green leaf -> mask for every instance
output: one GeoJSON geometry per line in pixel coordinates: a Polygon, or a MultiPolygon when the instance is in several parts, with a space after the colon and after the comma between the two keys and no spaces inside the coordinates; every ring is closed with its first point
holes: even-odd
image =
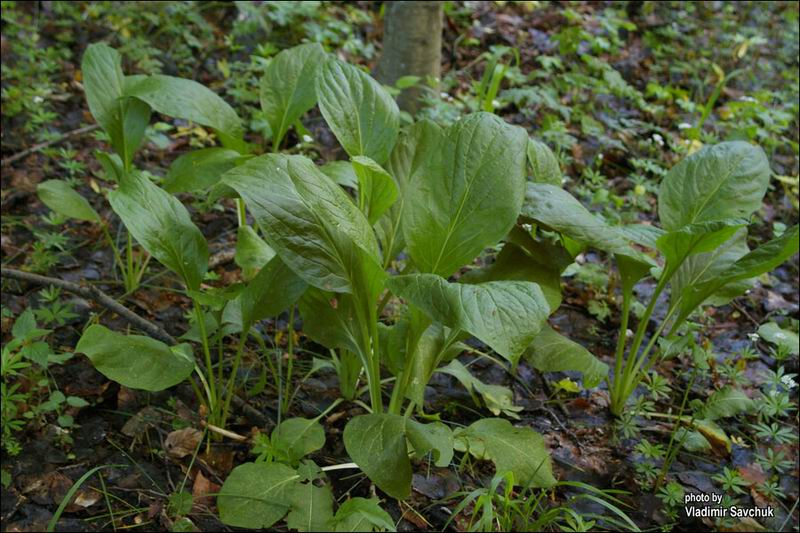
{"type": "Polygon", "coordinates": [[[318,68],[325,58],[325,52],[319,43],[308,43],[284,50],[275,56],[266,68],[260,83],[260,97],[261,107],[271,128],[274,146],[279,146],[289,127],[316,104],[315,80],[318,68]]]}
{"type": "Polygon", "coordinates": [[[244,152],[243,129],[240,119],[236,113],[223,99],[206,87],[192,80],[162,75],[152,75],[134,80],[126,85],[126,94],[137,98],[145,102],[154,110],[165,115],[191,121],[215,129],[218,133],[224,145],[240,152],[244,152]]]}
{"type": "Polygon", "coordinates": [[[406,426],[407,436],[417,458],[421,458],[430,451],[432,453],[435,465],[439,467],[448,467],[453,457],[453,434],[449,427],[440,422],[433,422],[428,424],[424,424],[408,419],[406,426]]]}
{"type": "Polygon", "coordinates": [[[316,486],[311,483],[293,484],[289,494],[290,509],[286,522],[287,527],[302,532],[318,532],[331,531],[333,523],[333,495],[329,486],[316,486]]]}
{"type": "Polygon", "coordinates": [[[325,433],[323,428],[316,419],[292,418],[284,421],[274,429],[271,435],[271,440],[274,450],[281,460],[293,464],[297,464],[301,458],[322,448],[325,443],[325,433]]]}
{"type": "Polygon", "coordinates": [[[236,190],[243,198],[263,231],[268,242],[286,264],[311,285],[328,291],[377,295],[382,285],[384,274],[378,263],[378,248],[374,233],[368,221],[342,189],[321,172],[306,157],[271,154],[253,159],[227,173],[223,181],[236,190]]]}
{"type": "Polygon", "coordinates": [[[29,306],[17,317],[12,328],[12,336],[16,339],[26,339],[29,333],[34,331],[37,327],[36,320],[33,310],[29,306]]]}
{"type": "Polygon", "coordinates": [[[680,314],[676,320],[679,324],[710,296],[726,285],[758,276],[775,268],[798,252],[798,224],[787,230],[780,236],[762,245],[745,255],[717,274],[714,278],[707,281],[686,287],[681,291],[680,314]]]}
{"type": "Polygon", "coordinates": [[[258,321],[271,317],[276,316],[294,304],[307,289],[307,284],[290,269],[285,264],[280,258],[274,257],[264,266],[236,299],[239,303],[243,325],[247,327],[258,321]]]}
{"type": "Polygon", "coordinates": [[[768,186],[771,171],[766,156],[761,148],[742,141],[734,141],[705,147],[684,159],[670,170],[660,184],[658,214],[664,228],[670,231],[679,229],[689,224],[730,219],[746,219],[760,207],[768,186]]]}
{"type": "Polygon", "coordinates": [[[220,490],[217,501],[221,521],[227,525],[254,529],[270,527],[287,514],[291,504],[291,494],[299,478],[294,470],[287,466],[279,463],[245,463],[233,469],[220,490]]]}
{"type": "Polygon", "coordinates": [[[304,333],[313,340],[329,348],[344,349],[356,353],[361,353],[360,330],[352,297],[345,294],[322,291],[312,287],[300,298],[299,309],[302,317],[304,333]]]}
{"type": "Polygon", "coordinates": [[[375,497],[369,499],[358,497],[347,499],[338,509],[334,519],[334,531],[338,533],[350,532],[373,531],[380,529],[387,531],[396,531],[392,517],[380,507],[380,500],[375,497]]]}
{"type": "Polygon", "coordinates": [[[379,165],[370,158],[363,156],[354,156],[352,160],[352,165],[358,179],[361,209],[367,217],[370,224],[375,224],[382,215],[390,208],[397,198],[398,194],[398,188],[391,176],[379,165]]]}
{"type": "Polygon", "coordinates": [[[354,417],[347,424],[344,431],[344,443],[349,456],[378,487],[390,496],[402,500],[410,496],[412,473],[408,455],[405,433],[405,420],[403,416],[388,414],[369,414],[354,417]]]}
{"type": "Polygon", "coordinates": [[[720,418],[725,418],[752,411],[754,410],[755,406],[754,402],[741,391],[741,390],[727,386],[714,392],[704,403],[701,412],[697,414],[696,418],[714,421],[720,418]]]}
{"type": "Polygon", "coordinates": [[[608,374],[608,366],[597,358],[583,346],[559,334],[548,325],[545,325],[525,353],[525,358],[533,367],[542,372],[580,371],[583,375],[584,388],[591,388],[597,386],[608,374]]]}
{"type": "Polygon", "coordinates": [[[514,476],[515,484],[524,487],[540,487],[549,488],[556,484],[552,471],[550,456],[545,446],[542,436],[529,427],[516,427],[506,420],[497,418],[488,418],[477,421],[463,430],[456,432],[456,450],[467,451],[479,459],[494,461],[497,476],[511,471],[514,476]]]}
{"type": "Polygon", "coordinates": [[[321,166],[320,170],[333,181],[341,186],[353,189],[358,189],[358,178],[352,164],[347,161],[332,161],[321,166]]]}
{"type": "Polygon", "coordinates": [[[380,165],[388,159],[397,137],[399,124],[399,110],[393,98],[378,82],[357,67],[332,58],[322,65],[316,80],[316,88],[320,111],[339,142],[350,156],[367,156],[380,165]]]}
{"type": "Polygon", "coordinates": [[[449,283],[441,277],[431,274],[414,274],[393,277],[387,280],[387,287],[397,295],[412,303],[433,319],[451,328],[457,328],[468,332],[488,345],[499,354],[514,363],[540,330],[549,313],[548,304],[539,286],[535,283],[519,281],[498,281],[472,285],[457,283],[449,283]]]}
{"type": "Polygon", "coordinates": [[[417,147],[421,160],[419,168],[406,188],[402,228],[409,254],[420,271],[448,277],[465,264],[469,263],[488,246],[494,244],[505,236],[517,220],[524,196],[525,180],[525,153],[528,137],[523,129],[506,123],[494,115],[487,113],[477,113],[464,117],[442,133],[429,127],[425,144],[417,147]]]}
{"type": "Polygon", "coordinates": [[[733,221],[715,221],[690,224],[679,229],[665,233],[656,242],[657,248],[664,254],[667,264],[672,270],[677,269],[686,258],[696,254],[712,252],[732,238],[734,234],[745,226],[744,224],[737,224],[733,221]]]}
{"type": "Polygon", "coordinates": [[[128,230],[149,253],[165,266],[179,275],[190,290],[198,290],[207,270],[208,264],[208,249],[206,241],[199,229],[192,223],[189,213],[179,200],[154,184],[145,177],[137,173],[130,173],[117,189],[109,194],[109,200],[113,209],[121,218],[128,230]]]}
{"type": "Polygon", "coordinates": [[[222,175],[241,161],[242,157],[237,151],[226,148],[212,147],[189,152],[177,158],[170,166],[163,186],[165,190],[172,193],[185,192],[191,192],[209,189],[218,183],[222,175]]]}
{"type": "Polygon", "coordinates": [[[75,219],[96,222],[100,221],[100,217],[86,199],[68,185],[65,181],[59,180],[48,180],[41,183],[37,186],[37,194],[40,200],[48,207],[57,213],[75,219]]]}
{"type": "Polygon", "coordinates": [[[529,138],[527,148],[527,157],[532,170],[533,182],[550,184],[557,187],[561,187],[563,178],[558,160],[555,155],[545,143],[529,138]]]}
{"type": "Polygon", "coordinates": [[[758,329],[758,334],[767,341],[780,347],[784,347],[789,350],[789,354],[796,355],[800,354],[800,339],[796,332],[782,328],[774,322],[769,322],[761,325],[758,329]]]}
{"type": "Polygon", "coordinates": [[[150,107],[143,102],[129,97],[126,91],[126,79],[121,68],[121,57],[117,51],[101,42],[88,46],[82,60],[82,67],[83,82],[87,100],[91,113],[110,138],[112,146],[122,159],[126,168],[130,163],[134,153],[143,140],[146,127],[150,118],[150,107]]]}
{"type": "Polygon", "coordinates": [[[472,375],[467,368],[455,359],[447,365],[436,371],[447,374],[456,378],[469,392],[476,404],[480,405],[474,395],[473,390],[481,395],[484,404],[496,417],[502,414],[511,418],[519,419],[518,413],[524,408],[514,405],[513,393],[508,387],[497,385],[487,384],[472,375]]]}
{"type": "Polygon", "coordinates": [[[552,185],[540,183],[529,183],[527,187],[526,201],[522,208],[522,214],[531,218],[562,234],[567,236],[584,246],[589,246],[616,255],[623,255],[641,263],[654,264],[651,259],[634,248],[630,245],[628,236],[618,229],[609,225],[604,221],[587,210],[569,193],[552,185]]]}
{"type": "Polygon", "coordinates": [[[109,379],[130,388],[151,391],[160,391],[180,383],[190,376],[195,366],[191,348],[188,344],[182,344],[172,347],[149,337],[136,335],[123,335],[96,324],[89,327],[82,335],[74,351],[87,355],[96,369],[109,379]]]}
{"type": "Polygon", "coordinates": [[[238,227],[237,234],[237,242],[234,260],[237,265],[241,268],[245,279],[250,279],[275,256],[275,252],[257,233],[250,225],[244,225],[238,227]]]}

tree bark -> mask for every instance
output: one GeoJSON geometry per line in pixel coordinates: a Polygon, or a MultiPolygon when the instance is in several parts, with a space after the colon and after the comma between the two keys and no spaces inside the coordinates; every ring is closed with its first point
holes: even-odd
{"type": "Polygon", "coordinates": [[[430,78],[439,81],[441,70],[441,43],[443,8],[443,2],[429,1],[394,1],[385,3],[383,51],[376,72],[379,81],[387,85],[394,85],[397,80],[404,76],[419,76],[422,80],[414,87],[404,89],[398,98],[398,103],[401,109],[414,115],[421,107],[420,97],[430,78]]]}

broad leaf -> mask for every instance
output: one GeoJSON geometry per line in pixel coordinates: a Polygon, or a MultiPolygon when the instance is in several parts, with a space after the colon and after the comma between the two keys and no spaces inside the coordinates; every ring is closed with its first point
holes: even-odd
{"type": "Polygon", "coordinates": [[[226,148],[212,147],[189,152],[177,158],[169,168],[164,184],[164,189],[171,193],[199,191],[210,188],[217,184],[224,173],[235,166],[243,158],[237,151],[226,148]]]}
{"type": "Polygon", "coordinates": [[[440,422],[433,422],[428,424],[424,424],[408,419],[406,426],[407,436],[417,458],[420,458],[429,452],[432,452],[435,465],[439,467],[448,467],[453,457],[453,434],[449,427],[440,422]]]}
{"type": "Polygon", "coordinates": [[[275,256],[275,252],[257,233],[250,225],[241,225],[237,231],[237,241],[234,259],[235,263],[242,269],[244,279],[250,279],[265,265],[275,256]]]}
{"type": "Polygon", "coordinates": [[[532,181],[538,183],[547,183],[557,187],[561,187],[563,178],[558,160],[555,155],[545,143],[529,138],[527,148],[527,158],[532,170],[532,181]]]}
{"type": "Polygon", "coordinates": [[[323,428],[316,419],[292,418],[284,421],[274,429],[271,435],[271,441],[273,449],[282,461],[297,464],[301,458],[322,448],[325,443],[325,433],[323,428]]]}
{"type": "Polygon", "coordinates": [[[57,213],[75,219],[96,222],[100,221],[100,217],[85,198],[73,189],[64,180],[48,180],[41,183],[37,186],[37,194],[40,200],[48,207],[57,213]]]}
{"type": "Polygon", "coordinates": [[[380,507],[380,501],[376,498],[369,499],[358,497],[346,500],[338,509],[334,519],[334,531],[338,533],[369,531],[373,531],[377,528],[387,531],[396,531],[393,519],[389,514],[380,507]]]}
{"type": "Polygon", "coordinates": [[[780,347],[787,349],[789,353],[796,356],[800,353],[800,339],[797,332],[782,328],[774,322],[769,322],[761,325],[758,329],[758,334],[765,340],[780,347]]]}
{"type": "Polygon", "coordinates": [[[745,224],[738,224],[734,221],[718,221],[714,222],[705,222],[687,225],[678,230],[667,232],[658,239],[656,243],[657,248],[664,254],[667,266],[670,270],[670,274],[680,266],[687,257],[697,254],[712,252],[731,239],[736,232],[743,228],[745,224]]]}
{"type": "Polygon", "coordinates": [[[263,267],[234,302],[238,301],[243,325],[248,326],[258,321],[271,317],[276,316],[294,304],[300,298],[307,288],[307,284],[282,262],[280,258],[274,257],[263,267]]]}
{"type": "Polygon", "coordinates": [[[351,163],[347,161],[332,161],[323,165],[318,169],[322,172],[336,183],[342,186],[357,190],[358,188],[358,179],[351,163]]]}
{"type": "Polygon", "coordinates": [[[363,156],[354,156],[352,160],[352,165],[358,179],[359,203],[361,209],[371,224],[375,224],[382,215],[390,208],[397,198],[398,194],[397,186],[392,178],[383,168],[370,158],[363,156]]]}
{"type": "Polygon", "coordinates": [[[274,146],[279,146],[289,127],[316,104],[315,82],[317,70],[326,57],[323,48],[317,43],[308,43],[284,50],[275,56],[266,69],[260,83],[260,97],[261,107],[271,128],[274,146]]]}
{"type": "Polygon", "coordinates": [[[233,109],[222,98],[206,87],[192,80],[162,75],[153,75],[140,78],[126,84],[125,92],[129,96],[133,96],[145,102],[155,111],[173,117],[191,121],[215,129],[218,133],[224,145],[240,152],[245,150],[241,120],[233,109]]]}
{"type": "Polygon", "coordinates": [[[593,355],[585,348],[579,344],[559,334],[548,325],[545,325],[525,353],[525,358],[533,367],[542,372],[577,371],[583,373],[584,388],[592,388],[599,384],[608,374],[608,366],[593,355]]]}
{"type": "Polygon", "coordinates": [[[355,305],[351,296],[345,294],[322,291],[316,288],[309,288],[299,301],[299,308],[303,321],[303,329],[305,334],[314,341],[329,348],[343,349],[362,354],[362,347],[361,332],[356,316],[355,305]]]}
{"type": "Polygon", "coordinates": [[[380,165],[388,159],[397,137],[399,122],[399,110],[393,98],[378,82],[357,67],[332,58],[323,64],[316,78],[316,90],[320,110],[324,118],[341,145],[350,156],[368,156],[380,165]]]}
{"type": "Polygon", "coordinates": [[[465,264],[469,263],[488,246],[494,244],[504,237],[515,223],[524,197],[525,177],[525,152],[528,138],[523,129],[509,125],[494,115],[487,113],[476,113],[463,118],[442,133],[430,127],[424,145],[418,147],[423,162],[408,184],[405,195],[402,230],[410,256],[420,271],[448,277],[465,264]]]}
{"type": "Polygon", "coordinates": [[[321,172],[305,157],[270,154],[253,159],[227,173],[222,181],[239,193],[255,217],[269,244],[280,256],[284,262],[311,285],[327,291],[368,294],[370,298],[379,292],[385,275],[378,263],[378,246],[370,224],[342,189],[321,172]]]}
{"type": "Polygon", "coordinates": [[[696,416],[698,419],[702,419],[714,421],[720,418],[725,418],[752,411],[755,407],[755,403],[740,390],[729,386],[716,391],[706,399],[701,410],[696,416]]]}
{"type": "Polygon", "coordinates": [[[449,283],[441,277],[431,274],[414,274],[392,277],[387,282],[388,288],[419,308],[433,319],[451,328],[457,328],[468,332],[488,345],[505,358],[514,363],[540,330],[549,313],[548,304],[539,286],[535,283],[518,281],[498,281],[472,285],[457,283],[449,283]]]}
{"type": "Polygon", "coordinates": [[[708,146],[687,157],[672,168],[661,182],[658,198],[658,209],[660,221],[666,230],[676,230],[690,224],[731,219],[746,219],[760,207],[769,182],[770,170],[766,156],[761,148],[742,141],[734,141],[708,146]]]}
{"type": "Polygon", "coordinates": [[[475,396],[475,392],[480,395],[486,408],[496,416],[503,414],[511,418],[519,419],[518,413],[524,408],[514,405],[513,393],[509,388],[504,386],[484,383],[470,373],[468,369],[455,358],[447,365],[436,371],[453,376],[467,389],[477,405],[482,405],[475,396]]]}
{"type": "Polygon", "coordinates": [[[398,499],[405,499],[410,495],[412,472],[408,456],[405,432],[405,418],[399,415],[383,414],[370,414],[357,416],[350,420],[344,430],[344,443],[349,456],[376,485],[387,494],[398,499]]]}
{"type": "Polygon", "coordinates": [[[172,347],[149,337],[136,335],[123,335],[96,324],[89,327],[82,335],[74,351],[87,355],[96,369],[109,379],[130,388],[151,391],[160,391],[180,383],[190,376],[195,366],[191,348],[188,344],[182,344],[172,347]]]}
{"type": "Polygon", "coordinates": [[[286,522],[287,528],[302,532],[318,532],[331,531],[333,523],[333,495],[329,486],[316,486],[312,483],[293,484],[289,492],[290,509],[286,522]]]}
{"type": "Polygon", "coordinates": [[[179,200],[154,184],[140,174],[131,172],[117,189],[109,194],[109,200],[115,212],[120,216],[128,230],[145,249],[161,263],[178,274],[190,290],[198,290],[207,270],[208,264],[208,249],[206,241],[199,229],[192,223],[189,213],[179,200]]]}
{"type": "Polygon", "coordinates": [[[291,504],[290,497],[294,486],[298,484],[299,477],[293,469],[280,463],[245,463],[233,469],[225,481],[217,497],[217,504],[222,522],[230,526],[257,529],[270,527],[287,514],[291,504]]]}
{"type": "Polygon", "coordinates": [[[651,265],[652,260],[631,246],[627,235],[586,210],[574,197],[567,192],[553,185],[538,183],[529,183],[527,187],[526,201],[522,209],[522,214],[531,218],[542,224],[567,236],[584,246],[593,247],[615,255],[624,255],[634,260],[651,265]]]}
{"type": "Polygon", "coordinates": [[[103,43],[89,44],[82,60],[82,67],[83,82],[87,100],[91,113],[110,138],[112,146],[122,159],[126,168],[130,163],[134,153],[143,139],[145,130],[150,118],[150,107],[142,101],[129,98],[126,92],[126,79],[121,68],[121,57],[117,51],[103,43]]]}
{"type": "Polygon", "coordinates": [[[456,450],[467,451],[477,458],[493,461],[498,475],[511,471],[514,475],[515,484],[524,487],[551,487],[557,483],[552,473],[551,460],[541,435],[527,427],[516,427],[506,420],[497,418],[486,418],[478,421],[456,434],[456,450]]]}

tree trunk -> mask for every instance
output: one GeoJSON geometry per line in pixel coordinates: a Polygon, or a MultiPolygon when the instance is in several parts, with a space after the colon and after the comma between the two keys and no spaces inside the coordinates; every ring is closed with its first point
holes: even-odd
{"type": "Polygon", "coordinates": [[[383,84],[392,85],[402,76],[417,76],[422,78],[416,87],[404,89],[397,100],[401,109],[413,114],[421,107],[420,96],[430,77],[438,84],[441,70],[441,43],[443,8],[443,2],[429,1],[394,1],[385,3],[383,52],[377,67],[377,77],[383,84]]]}

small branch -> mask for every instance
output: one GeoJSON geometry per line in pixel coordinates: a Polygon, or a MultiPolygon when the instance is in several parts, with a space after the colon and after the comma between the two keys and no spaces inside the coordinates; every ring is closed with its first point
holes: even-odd
{"type": "Polygon", "coordinates": [[[7,166],[33,153],[60,143],[70,138],[99,129],[99,125],[95,124],[93,125],[87,126],[70,131],[56,139],[37,144],[33,146],[4,159],[0,162],[0,166],[7,166]]]}
{"type": "MultiPolygon", "coordinates": [[[[147,333],[154,338],[171,345],[178,344],[177,340],[159,326],[137,315],[97,288],[91,285],[82,285],[61,279],[30,273],[8,268],[0,268],[0,277],[13,279],[43,286],[51,285],[61,288],[66,291],[92,300],[115,313],[137,328],[147,333]]],[[[251,406],[244,400],[237,395],[233,395],[232,401],[236,407],[242,410],[245,415],[251,422],[263,427],[272,422],[268,417],[251,406]]],[[[202,361],[198,361],[199,366],[203,367],[202,361]]]]}

